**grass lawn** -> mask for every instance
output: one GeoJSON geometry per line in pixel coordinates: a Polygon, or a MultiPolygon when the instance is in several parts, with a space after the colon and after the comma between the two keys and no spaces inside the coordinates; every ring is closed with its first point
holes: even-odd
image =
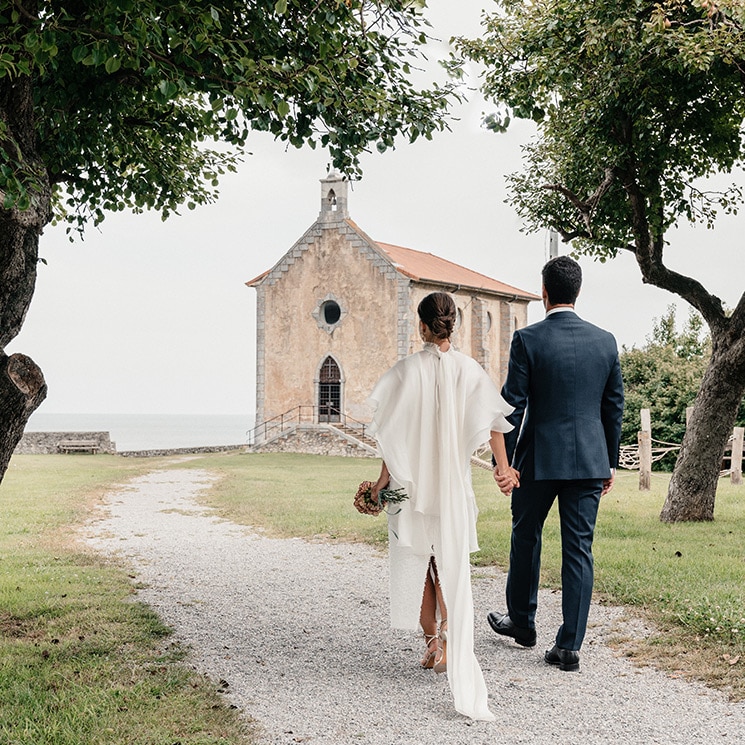
{"type": "MultiPolygon", "coordinates": [[[[745,700],[745,487],[732,487],[727,479],[721,479],[713,523],[662,524],[659,519],[669,476],[655,473],[650,492],[639,492],[636,472],[620,472],[614,490],[601,503],[594,550],[596,562],[596,595],[601,602],[632,606],[655,623],[660,632],[643,643],[623,644],[628,655],[685,675],[692,675],[728,691],[733,698],[745,700]]],[[[351,505],[359,481],[376,479],[380,461],[290,454],[231,454],[196,459],[180,467],[205,467],[224,476],[211,490],[208,501],[233,521],[262,528],[273,535],[322,536],[332,540],[364,541],[384,548],[387,539],[384,519],[359,515],[351,505]]],[[[474,485],[480,509],[479,532],[481,551],[473,557],[474,564],[508,566],[510,522],[509,500],[498,492],[489,472],[474,469],[474,485]]],[[[560,546],[557,511],[554,507],[544,530],[542,578],[545,587],[560,586],[560,546]]]]}
{"type": "MultiPolygon", "coordinates": [[[[221,476],[204,498],[232,520],[281,536],[321,537],[330,541],[363,541],[384,550],[387,538],[384,519],[359,515],[351,505],[359,481],[376,478],[380,461],[303,455],[227,453],[197,457],[191,460],[118,458],[114,456],[17,456],[0,488],[0,743],[11,745],[171,745],[240,745],[252,742],[252,732],[221,699],[214,686],[183,664],[184,651],[169,640],[169,631],[150,610],[133,600],[134,587],[124,568],[103,560],[81,544],[74,529],[88,518],[101,495],[127,479],[156,468],[205,468],[221,476]]],[[[602,501],[595,543],[597,596],[600,601],[633,606],[657,625],[658,633],[643,642],[619,640],[619,648],[638,660],[701,679],[728,692],[734,699],[745,700],[745,583],[745,490],[721,481],[713,523],[666,525],[658,520],[668,478],[655,475],[651,492],[639,493],[636,474],[621,473],[616,488],[602,501]]],[[[473,558],[476,564],[507,566],[510,520],[509,502],[497,490],[488,472],[474,470],[474,482],[481,511],[479,529],[482,550],[473,558]]],[[[544,538],[543,582],[548,587],[558,586],[560,551],[555,510],[547,523],[544,538]]]]}
{"type": "Polygon", "coordinates": [[[149,745],[156,743],[190,745],[234,745],[253,742],[247,729],[209,683],[181,662],[185,652],[169,641],[170,632],[149,609],[132,600],[133,586],[124,569],[104,562],[80,544],[72,528],[88,517],[98,497],[115,484],[156,467],[159,461],[126,459],[103,455],[43,456],[15,456],[0,490],[0,742],[4,745],[149,745]]]}

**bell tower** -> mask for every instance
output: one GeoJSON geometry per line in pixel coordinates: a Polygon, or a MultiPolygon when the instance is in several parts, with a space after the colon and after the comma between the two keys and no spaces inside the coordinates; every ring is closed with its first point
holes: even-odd
{"type": "Polygon", "coordinates": [[[326,222],[333,222],[349,218],[348,207],[348,182],[333,170],[326,178],[320,181],[321,187],[321,209],[319,215],[320,220],[326,222]]]}

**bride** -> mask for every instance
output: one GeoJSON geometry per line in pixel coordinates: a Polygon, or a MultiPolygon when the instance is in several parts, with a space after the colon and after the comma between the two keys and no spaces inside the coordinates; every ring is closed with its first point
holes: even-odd
{"type": "Polygon", "coordinates": [[[423,630],[427,647],[421,666],[446,673],[457,711],[474,719],[492,721],[484,679],[473,649],[473,609],[469,555],[478,549],[476,530],[477,509],[471,483],[470,455],[488,439],[496,462],[495,474],[508,475],[517,487],[519,474],[508,466],[503,434],[513,428],[504,418],[513,410],[502,398],[492,380],[475,360],[455,350],[449,343],[457,313],[452,296],[438,291],[425,297],[418,306],[419,326],[425,349],[398,362],[380,378],[369,399],[374,411],[370,432],[375,435],[383,461],[380,476],[371,493],[374,499],[384,487],[402,488],[409,497],[389,513],[391,624],[394,628],[423,630]]]}

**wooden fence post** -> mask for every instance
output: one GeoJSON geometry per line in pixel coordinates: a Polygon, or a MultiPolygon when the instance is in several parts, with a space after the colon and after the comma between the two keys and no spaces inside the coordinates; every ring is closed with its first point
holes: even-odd
{"type": "Polygon", "coordinates": [[[649,409],[641,409],[641,429],[638,434],[639,458],[639,491],[650,491],[651,483],[652,450],[651,439],[651,415],[649,409]]]}
{"type": "Polygon", "coordinates": [[[730,483],[739,485],[743,483],[742,474],[743,444],[745,433],[745,428],[741,427],[734,427],[731,455],[730,483]]]}

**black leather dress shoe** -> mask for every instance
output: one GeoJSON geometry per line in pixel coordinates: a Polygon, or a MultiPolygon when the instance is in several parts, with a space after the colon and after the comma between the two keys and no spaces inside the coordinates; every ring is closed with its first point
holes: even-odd
{"type": "Polygon", "coordinates": [[[561,671],[578,671],[580,666],[579,663],[579,651],[567,650],[554,645],[551,649],[545,652],[544,658],[547,663],[554,666],[558,666],[561,671]]]}
{"type": "Polygon", "coordinates": [[[498,634],[511,637],[520,645],[526,647],[533,647],[536,643],[536,633],[535,629],[524,628],[516,626],[512,621],[508,614],[502,614],[491,612],[487,615],[487,619],[492,629],[498,634]]]}

